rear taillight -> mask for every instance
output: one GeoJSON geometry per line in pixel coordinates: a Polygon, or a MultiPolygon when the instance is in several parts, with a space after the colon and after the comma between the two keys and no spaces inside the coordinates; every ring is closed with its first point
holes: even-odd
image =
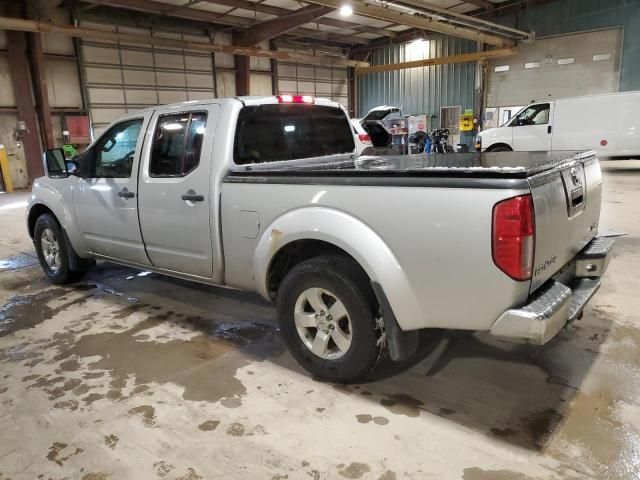
{"type": "Polygon", "coordinates": [[[364,143],[368,144],[371,143],[371,140],[368,134],[358,134],[358,137],[361,142],[364,143]]]}
{"type": "Polygon", "coordinates": [[[283,95],[278,95],[277,98],[279,103],[287,103],[308,104],[314,104],[315,102],[314,97],[306,95],[293,95],[285,94],[283,95]]]}
{"type": "Polygon", "coordinates": [[[492,248],[493,260],[497,267],[512,278],[519,281],[531,279],[532,274],[535,244],[534,208],[531,195],[522,195],[505,200],[496,204],[493,209],[492,240],[492,248]]]}

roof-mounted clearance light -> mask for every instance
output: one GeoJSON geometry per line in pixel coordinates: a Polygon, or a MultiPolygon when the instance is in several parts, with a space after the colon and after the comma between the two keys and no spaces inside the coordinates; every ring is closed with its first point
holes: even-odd
{"type": "Polygon", "coordinates": [[[286,94],[282,95],[277,95],[278,103],[287,103],[308,104],[315,104],[315,98],[311,96],[305,95],[293,95],[286,94]]]}

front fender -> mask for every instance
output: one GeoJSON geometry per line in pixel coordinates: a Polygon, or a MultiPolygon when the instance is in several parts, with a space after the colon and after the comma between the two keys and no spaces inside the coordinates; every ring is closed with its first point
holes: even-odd
{"type": "MultiPolygon", "coordinates": [[[[60,185],[64,188],[55,188],[59,185],[54,186],[50,184],[51,180],[45,177],[43,177],[34,182],[27,206],[27,219],[33,207],[39,204],[43,205],[52,211],[67,235],[75,252],[82,257],[86,256],[86,246],[75,221],[72,204],[72,189],[70,185],[60,185]]],[[[56,179],[57,182],[66,182],[68,179],[56,179]]]]}
{"type": "Polygon", "coordinates": [[[512,127],[498,127],[494,128],[490,128],[479,133],[478,135],[481,139],[482,145],[482,151],[485,151],[493,146],[497,144],[504,144],[513,149],[513,131],[512,127]]]}
{"type": "Polygon", "coordinates": [[[411,325],[416,323],[414,319],[424,317],[414,291],[402,267],[382,238],[365,223],[342,211],[324,207],[304,207],[283,214],[271,223],[259,240],[254,253],[253,266],[256,273],[257,290],[263,297],[268,298],[267,285],[267,273],[272,259],[279,250],[291,242],[302,240],[319,240],[335,245],[353,257],[365,271],[371,280],[380,284],[386,295],[400,326],[404,330],[412,329],[411,325]]]}

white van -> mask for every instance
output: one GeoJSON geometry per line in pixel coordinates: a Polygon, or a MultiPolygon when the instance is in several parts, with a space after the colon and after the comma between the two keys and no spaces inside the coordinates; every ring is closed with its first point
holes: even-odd
{"type": "Polygon", "coordinates": [[[503,126],[485,130],[477,135],[475,147],[477,151],[539,151],[562,150],[596,150],[601,157],[640,157],[640,91],[587,96],[533,103],[524,107],[503,126]]]}

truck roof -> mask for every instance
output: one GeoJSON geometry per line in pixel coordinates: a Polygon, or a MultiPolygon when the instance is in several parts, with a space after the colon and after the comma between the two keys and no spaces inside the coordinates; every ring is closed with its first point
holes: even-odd
{"type": "MultiPolygon", "coordinates": [[[[558,98],[554,98],[538,100],[531,102],[533,104],[543,103],[551,101],[555,101],[572,100],[584,98],[605,97],[616,96],[639,95],[640,91],[624,91],[622,92],[601,93],[597,94],[585,95],[569,97],[558,98]]],[[[524,106],[525,108],[531,104],[527,104],[524,106]]]]}
{"type": "MultiPolygon", "coordinates": [[[[153,111],[159,108],[173,108],[177,109],[181,108],[214,103],[221,103],[235,101],[239,101],[247,105],[255,105],[278,104],[280,96],[272,95],[270,96],[244,96],[211,98],[202,100],[193,100],[168,104],[153,106],[136,111],[136,113],[153,111]]],[[[319,105],[328,106],[336,108],[342,108],[341,104],[326,98],[318,97],[310,97],[314,99],[314,104],[319,105]]],[[[293,97],[298,95],[290,95],[293,97]]]]}

